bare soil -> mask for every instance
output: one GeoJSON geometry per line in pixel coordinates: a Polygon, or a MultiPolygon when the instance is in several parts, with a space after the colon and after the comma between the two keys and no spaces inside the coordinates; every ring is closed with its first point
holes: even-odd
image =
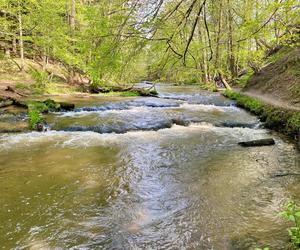
{"type": "Polygon", "coordinates": [[[254,75],[249,81],[246,86],[242,91],[244,95],[245,94],[259,99],[266,103],[270,104],[274,106],[283,107],[287,109],[300,111],[300,48],[294,48],[274,62],[269,64],[263,68],[260,72],[254,75]]]}

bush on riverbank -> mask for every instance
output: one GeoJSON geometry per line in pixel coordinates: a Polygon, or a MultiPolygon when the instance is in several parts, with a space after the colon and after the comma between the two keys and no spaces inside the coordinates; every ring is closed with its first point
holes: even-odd
{"type": "Polygon", "coordinates": [[[296,138],[299,136],[300,128],[300,112],[292,111],[280,108],[274,107],[270,105],[265,104],[255,98],[249,97],[233,91],[225,91],[223,95],[236,101],[237,105],[238,106],[243,108],[258,116],[261,120],[261,121],[265,122],[266,127],[285,133],[294,138],[296,138]]]}
{"type": "Polygon", "coordinates": [[[42,122],[43,120],[41,113],[45,113],[49,111],[49,108],[47,104],[43,102],[39,102],[35,101],[36,102],[30,102],[28,105],[28,111],[29,125],[32,130],[38,129],[37,128],[38,124],[42,122]]]}
{"type": "Polygon", "coordinates": [[[300,249],[300,207],[296,205],[293,201],[289,201],[285,209],[281,214],[281,216],[282,216],[293,224],[292,227],[288,228],[288,233],[290,237],[291,247],[291,249],[296,249],[294,250],[300,249]]]}
{"type": "Polygon", "coordinates": [[[41,115],[43,113],[47,113],[50,111],[54,111],[69,110],[73,110],[75,107],[75,105],[70,103],[60,102],[55,102],[54,100],[48,99],[42,102],[40,101],[29,101],[27,104],[28,109],[29,125],[31,129],[37,129],[38,124],[43,122],[43,119],[41,115]]]}
{"type": "Polygon", "coordinates": [[[42,117],[41,117],[39,112],[36,110],[31,110],[28,112],[29,120],[29,124],[30,128],[34,130],[35,129],[37,129],[37,125],[41,122],[42,122],[42,117]]]}

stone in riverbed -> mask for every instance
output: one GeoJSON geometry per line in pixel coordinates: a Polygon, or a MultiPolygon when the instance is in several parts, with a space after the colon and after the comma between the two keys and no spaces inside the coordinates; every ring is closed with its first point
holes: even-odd
{"type": "Polygon", "coordinates": [[[43,102],[46,106],[47,106],[49,110],[56,111],[64,110],[67,111],[73,110],[75,107],[75,105],[71,103],[63,102],[57,102],[51,99],[48,99],[43,102]]]}
{"type": "Polygon", "coordinates": [[[275,142],[273,138],[268,138],[264,139],[254,140],[241,142],[237,143],[241,146],[246,147],[253,147],[264,146],[268,146],[275,145],[275,142]]]}
{"type": "Polygon", "coordinates": [[[172,121],[172,123],[180,126],[189,126],[191,122],[187,120],[185,120],[182,118],[173,118],[172,121]]]}
{"type": "Polygon", "coordinates": [[[71,103],[63,102],[58,103],[60,104],[60,108],[63,110],[70,111],[70,110],[74,110],[75,109],[75,105],[71,103]]]}
{"type": "Polygon", "coordinates": [[[49,130],[49,126],[45,123],[43,122],[39,122],[36,126],[36,130],[39,132],[45,132],[49,130]]]}

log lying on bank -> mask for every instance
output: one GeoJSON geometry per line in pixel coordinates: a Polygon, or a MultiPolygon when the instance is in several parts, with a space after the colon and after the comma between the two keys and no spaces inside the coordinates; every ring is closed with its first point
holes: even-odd
{"type": "Polygon", "coordinates": [[[241,142],[237,143],[241,146],[246,147],[251,147],[268,146],[275,145],[275,142],[273,138],[268,138],[264,139],[254,140],[241,142]]]}
{"type": "Polygon", "coordinates": [[[0,108],[3,108],[8,107],[13,105],[18,107],[27,108],[27,104],[23,101],[22,101],[19,99],[13,97],[1,96],[0,97],[0,108]]]}
{"type": "Polygon", "coordinates": [[[13,105],[14,101],[13,103],[13,100],[0,100],[0,108],[8,107],[9,106],[13,105]]]}
{"type": "Polygon", "coordinates": [[[19,92],[14,89],[13,87],[9,86],[7,86],[5,90],[5,91],[17,94],[17,95],[22,97],[26,97],[28,95],[19,92]]]}

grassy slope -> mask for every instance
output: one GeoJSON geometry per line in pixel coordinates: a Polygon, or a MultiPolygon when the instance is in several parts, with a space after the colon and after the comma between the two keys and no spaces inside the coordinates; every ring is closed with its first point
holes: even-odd
{"type": "Polygon", "coordinates": [[[40,76],[38,74],[34,73],[34,69],[40,72],[42,68],[39,64],[31,60],[25,59],[25,65],[24,70],[21,72],[17,66],[16,63],[20,64],[20,59],[14,59],[15,63],[14,64],[13,60],[0,60],[0,95],[1,93],[5,94],[4,89],[8,86],[10,86],[17,89],[19,92],[27,94],[66,94],[76,92],[76,87],[68,85],[64,79],[64,69],[58,65],[53,64],[49,64],[46,71],[53,73],[52,81],[48,81],[48,77],[44,79],[40,76]]]}
{"type": "Polygon", "coordinates": [[[266,127],[272,129],[282,132],[288,135],[293,138],[298,138],[300,131],[300,112],[288,110],[287,109],[275,107],[267,104],[259,100],[236,92],[231,91],[227,91],[223,94],[227,97],[236,101],[238,106],[243,108],[258,116],[261,120],[261,121],[265,122],[266,127]]]}
{"type": "MultiPolygon", "coordinates": [[[[42,66],[35,61],[26,59],[25,64],[24,70],[21,72],[17,66],[17,64],[21,64],[19,59],[9,60],[11,59],[2,59],[0,62],[0,96],[8,96],[12,94],[4,90],[9,86],[12,87],[21,93],[31,96],[33,95],[37,96],[41,96],[47,94],[53,95],[72,94],[82,94],[89,95],[89,93],[83,92],[83,87],[81,84],[73,85],[67,83],[66,78],[67,73],[64,67],[63,67],[58,64],[53,64],[49,63],[46,69],[48,73],[42,72],[42,66]]],[[[132,91],[124,91],[122,92],[113,92],[97,94],[103,96],[121,96],[125,97],[138,96],[139,93],[132,91]]]]}
{"type": "Polygon", "coordinates": [[[263,68],[260,72],[252,76],[248,82],[243,90],[246,94],[251,94],[258,97],[260,96],[264,99],[273,99],[274,103],[278,102],[279,104],[284,103],[288,106],[296,108],[300,108],[300,48],[284,48],[268,59],[269,64],[263,68]]]}

